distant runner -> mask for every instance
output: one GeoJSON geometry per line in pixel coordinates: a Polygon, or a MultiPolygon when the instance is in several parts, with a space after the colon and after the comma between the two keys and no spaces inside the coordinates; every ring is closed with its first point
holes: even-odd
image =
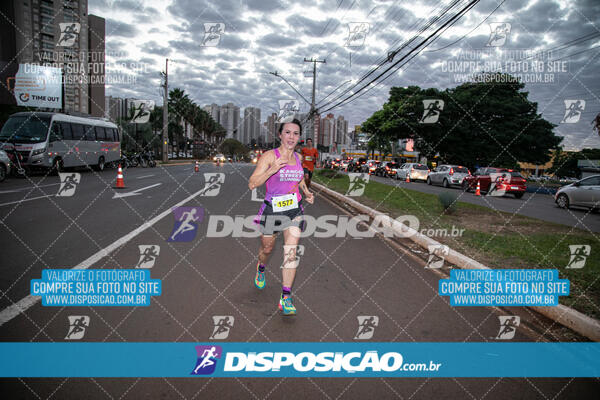
{"type": "Polygon", "coordinates": [[[315,163],[318,158],[318,153],[317,149],[313,147],[313,143],[311,138],[306,139],[306,146],[302,148],[301,152],[303,159],[302,166],[304,170],[304,179],[306,183],[307,188],[311,189],[310,188],[311,181],[313,172],[314,171],[315,163]]]}
{"type": "Polygon", "coordinates": [[[266,183],[266,193],[264,203],[261,207],[254,222],[260,225],[262,235],[254,284],[259,289],[263,289],[265,285],[265,266],[276,240],[276,233],[283,231],[284,237],[284,260],[282,266],[282,292],[278,308],[286,315],[296,315],[296,309],[292,303],[291,290],[298,265],[296,251],[303,225],[303,214],[302,197],[298,189],[302,190],[308,203],[312,204],[315,196],[309,190],[305,182],[300,157],[294,150],[302,131],[300,122],[295,118],[292,122],[280,124],[279,129],[280,146],[276,149],[265,152],[261,157],[249,181],[249,189],[253,190],[266,183]]]}

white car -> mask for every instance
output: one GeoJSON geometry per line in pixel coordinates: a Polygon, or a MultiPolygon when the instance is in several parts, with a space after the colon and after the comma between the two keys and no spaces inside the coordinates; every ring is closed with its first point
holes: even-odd
{"type": "Polygon", "coordinates": [[[410,176],[410,181],[419,180],[426,181],[428,177],[430,170],[426,165],[418,163],[407,163],[401,165],[396,171],[396,179],[405,180],[407,175],[410,176]]]}
{"type": "Polygon", "coordinates": [[[427,181],[428,185],[437,184],[441,185],[446,188],[453,186],[461,186],[464,178],[470,175],[469,170],[465,167],[457,165],[440,165],[435,168],[428,174],[427,181]]]}
{"type": "Polygon", "coordinates": [[[555,193],[555,203],[561,208],[568,208],[572,206],[584,207],[591,209],[598,209],[600,206],[600,175],[594,175],[562,187],[555,193]]]}
{"type": "Polygon", "coordinates": [[[217,161],[224,162],[226,161],[226,157],[223,154],[219,153],[220,154],[216,154],[213,158],[213,161],[217,161]]]}

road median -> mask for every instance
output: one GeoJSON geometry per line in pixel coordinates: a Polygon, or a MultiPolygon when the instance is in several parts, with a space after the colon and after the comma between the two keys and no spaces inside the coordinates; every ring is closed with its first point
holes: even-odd
{"type": "Polygon", "coordinates": [[[536,224],[539,220],[511,214],[501,215],[495,211],[465,203],[457,202],[457,210],[448,215],[433,206],[437,201],[437,196],[389,186],[375,182],[369,182],[362,196],[352,198],[345,195],[349,182],[346,175],[327,175],[317,172],[313,182],[315,190],[361,213],[387,221],[395,231],[427,250],[431,246],[448,245],[448,254],[444,256],[448,263],[463,269],[515,268],[556,268],[572,282],[571,296],[560,298],[563,303],[553,307],[529,307],[537,312],[564,326],[594,341],[600,341],[600,321],[596,320],[598,307],[598,279],[596,258],[588,257],[588,270],[583,269],[577,270],[564,268],[569,260],[568,245],[573,240],[596,240],[584,232],[574,232],[558,225],[539,221],[541,232],[537,229],[531,229],[531,224],[536,224]],[[489,232],[487,228],[477,229],[477,224],[459,225],[465,233],[459,237],[443,237],[434,239],[422,233],[424,225],[429,229],[440,226],[447,227],[448,223],[460,224],[465,219],[479,216],[483,213],[489,214],[487,220],[493,227],[499,222],[493,219],[508,218],[496,232],[489,232]],[[414,213],[422,222],[421,229],[414,229],[397,221],[397,216],[414,213]],[[510,245],[515,239],[532,247],[528,250],[520,247],[512,254],[510,245]],[[563,229],[567,231],[559,241],[555,234],[551,244],[544,235],[563,229]],[[534,258],[522,256],[524,250],[530,253],[544,252],[549,248],[553,250],[534,258]],[[485,255],[481,262],[464,254],[485,255]],[[567,251],[567,255],[559,254],[559,250],[567,251]]]}

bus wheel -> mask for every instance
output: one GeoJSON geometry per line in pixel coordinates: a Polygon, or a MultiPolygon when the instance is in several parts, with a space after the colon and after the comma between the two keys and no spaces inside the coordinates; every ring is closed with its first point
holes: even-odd
{"type": "Polygon", "coordinates": [[[105,168],[105,160],[103,156],[101,156],[98,161],[98,163],[95,167],[96,170],[99,171],[103,171],[105,168]]]}
{"type": "Polygon", "coordinates": [[[64,166],[63,162],[61,158],[56,158],[55,160],[54,158],[53,164],[51,170],[51,174],[54,175],[58,175],[58,173],[63,171],[64,170],[64,166]]]}

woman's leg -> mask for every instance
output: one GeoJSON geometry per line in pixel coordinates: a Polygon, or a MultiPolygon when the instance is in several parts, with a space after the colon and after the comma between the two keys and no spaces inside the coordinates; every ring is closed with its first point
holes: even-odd
{"type": "Polygon", "coordinates": [[[297,264],[296,248],[299,242],[301,232],[299,227],[293,226],[284,230],[284,254],[282,268],[282,283],[284,287],[291,288],[295,277],[297,264]]]}
{"type": "Polygon", "coordinates": [[[266,265],[269,257],[273,250],[274,244],[276,239],[276,235],[261,235],[261,245],[259,250],[258,259],[260,264],[266,265]]]}

